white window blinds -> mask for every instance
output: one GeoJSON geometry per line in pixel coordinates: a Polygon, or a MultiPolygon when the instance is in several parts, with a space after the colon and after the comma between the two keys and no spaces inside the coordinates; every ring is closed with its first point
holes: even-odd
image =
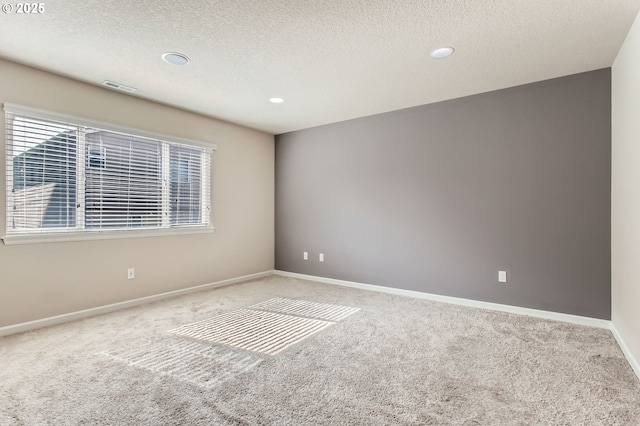
{"type": "Polygon", "coordinates": [[[62,233],[78,233],[195,227],[209,227],[211,219],[211,158],[213,148],[129,130],[125,131],[117,127],[5,104],[6,144],[7,219],[6,235],[62,233]]]}

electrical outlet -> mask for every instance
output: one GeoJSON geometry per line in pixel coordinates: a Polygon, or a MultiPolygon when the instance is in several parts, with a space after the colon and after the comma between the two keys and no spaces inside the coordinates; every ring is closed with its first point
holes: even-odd
{"type": "Polygon", "coordinates": [[[129,268],[128,271],[128,279],[134,279],[135,277],[135,269],[133,268],[129,268]]]}
{"type": "Polygon", "coordinates": [[[506,283],[507,281],[507,272],[505,271],[498,271],[498,282],[502,283],[506,283]]]}
{"type": "Polygon", "coordinates": [[[319,260],[320,262],[324,262],[324,255],[325,254],[321,253],[319,255],[319,260]]]}
{"type": "Polygon", "coordinates": [[[306,252],[303,252],[303,258],[304,260],[308,260],[308,252],[304,251],[306,252]]]}

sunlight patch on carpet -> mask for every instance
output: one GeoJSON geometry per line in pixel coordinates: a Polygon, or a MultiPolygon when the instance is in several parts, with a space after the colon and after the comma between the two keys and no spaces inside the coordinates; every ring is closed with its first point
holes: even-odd
{"type": "Polygon", "coordinates": [[[134,348],[101,352],[99,354],[126,364],[130,366],[161,374],[202,387],[209,389],[250,370],[262,362],[262,358],[246,353],[236,352],[230,349],[212,346],[197,342],[181,341],[162,341],[154,342],[134,348]]]}
{"type": "Polygon", "coordinates": [[[276,313],[247,309],[240,309],[205,320],[181,326],[168,332],[183,336],[270,355],[274,355],[324,329],[335,323],[333,322],[276,313]]]}
{"type": "Polygon", "coordinates": [[[337,322],[360,310],[360,308],[356,308],[344,306],[282,298],[274,298],[252,306],[247,309],[254,309],[306,317],[320,319],[320,320],[337,322]]]}

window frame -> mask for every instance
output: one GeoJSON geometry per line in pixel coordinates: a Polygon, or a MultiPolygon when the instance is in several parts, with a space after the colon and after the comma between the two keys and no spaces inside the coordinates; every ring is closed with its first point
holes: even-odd
{"type": "MultiPolygon", "coordinates": [[[[172,235],[209,233],[214,232],[213,219],[213,166],[214,154],[218,145],[209,143],[137,129],[105,122],[8,103],[3,103],[4,112],[5,140],[1,151],[6,181],[4,199],[5,214],[2,239],[5,245],[19,244],[75,241],[163,236],[172,235]],[[203,218],[208,215],[208,224],[183,225],[172,227],[169,222],[168,215],[163,215],[162,226],[154,228],[136,228],[112,230],[85,229],[84,218],[84,201],[76,212],[76,223],[74,227],[19,234],[8,232],[9,211],[12,207],[10,193],[13,183],[13,178],[8,171],[10,167],[8,153],[11,148],[12,140],[9,136],[10,129],[6,128],[7,114],[22,115],[37,119],[57,121],[77,125],[80,129],[77,142],[77,165],[81,165],[76,175],[77,193],[84,194],[84,172],[86,165],[84,132],[82,128],[91,128],[188,146],[204,148],[203,156],[209,155],[207,175],[203,174],[201,180],[203,182],[201,191],[208,191],[209,206],[201,205],[203,218]]],[[[168,200],[169,169],[163,166],[162,198],[168,200]]],[[[163,143],[162,162],[168,166],[169,159],[165,154],[170,144],[163,143]]]]}

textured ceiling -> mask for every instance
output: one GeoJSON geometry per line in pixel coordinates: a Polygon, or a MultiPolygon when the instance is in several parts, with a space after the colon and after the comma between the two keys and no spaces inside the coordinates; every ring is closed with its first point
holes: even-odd
{"type": "Polygon", "coordinates": [[[43,15],[0,14],[0,56],[98,85],[107,79],[139,89],[135,95],[262,130],[275,134],[611,66],[640,7],[640,0],[214,0],[191,1],[157,0],[46,0],[43,15]],[[193,61],[182,68],[161,61],[161,54],[168,51],[182,52],[193,61]],[[433,60],[428,56],[431,49],[446,45],[455,47],[456,53],[446,60],[433,60]],[[282,96],[286,101],[278,106],[267,102],[271,96],[282,96]]]}

